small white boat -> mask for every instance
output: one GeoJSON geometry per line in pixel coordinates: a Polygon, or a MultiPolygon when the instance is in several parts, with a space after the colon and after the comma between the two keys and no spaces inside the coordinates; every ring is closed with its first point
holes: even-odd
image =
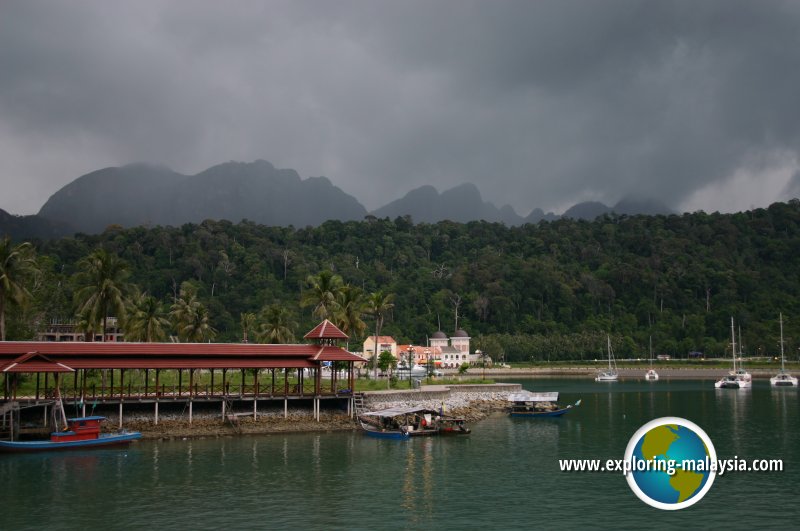
{"type": "Polygon", "coordinates": [[[658,381],[659,377],[658,373],[657,373],[653,367],[652,344],[652,337],[651,335],[649,344],[650,364],[650,369],[646,372],[645,376],[645,380],[650,381],[658,381]]]}
{"type": "Polygon", "coordinates": [[[733,317],[731,317],[732,348],[733,358],[733,370],[727,375],[715,383],[715,388],[720,389],[724,389],[728,388],[733,389],[737,389],[752,388],[752,376],[740,366],[737,370],[736,363],[736,358],[737,354],[735,338],[733,317]]]}
{"type": "Polygon", "coordinates": [[[781,369],[779,373],[770,379],[770,382],[773,387],[798,387],[798,379],[785,372],[785,362],[784,347],[782,321],[782,312],[780,315],[780,337],[781,359],[781,369]]]}
{"type": "Polygon", "coordinates": [[[612,352],[610,340],[610,336],[607,335],[608,361],[609,363],[608,370],[600,372],[596,377],[594,381],[601,382],[614,382],[618,381],[618,375],[615,361],[612,352]]]}

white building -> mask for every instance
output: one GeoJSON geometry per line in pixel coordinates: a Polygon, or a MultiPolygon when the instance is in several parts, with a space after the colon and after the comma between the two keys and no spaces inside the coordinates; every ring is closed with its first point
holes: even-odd
{"type": "Polygon", "coordinates": [[[444,332],[440,331],[435,332],[429,340],[431,348],[440,361],[443,368],[459,368],[464,362],[473,365],[478,363],[479,355],[470,353],[470,337],[468,333],[462,329],[458,329],[449,339],[444,332]]]}

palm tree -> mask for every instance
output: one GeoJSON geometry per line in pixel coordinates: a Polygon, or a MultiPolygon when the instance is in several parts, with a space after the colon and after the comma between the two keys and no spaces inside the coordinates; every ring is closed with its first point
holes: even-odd
{"type": "Polygon", "coordinates": [[[301,295],[301,307],[314,306],[313,315],[321,319],[325,319],[330,317],[336,309],[338,297],[344,286],[342,277],[329,271],[321,271],[317,276],[309,275],[306,280],[308,287],[301,295]]]}
{"type": "Polygon", "coordinates": [[[135,296],[130,307],[129,314],[125,327],[125,341],[159,342],[165,341],[167,336],[166,330],[170,324],[163,306],[160,301],[153,296],[142,293],[135,296]]]}
{"type": "Polygon", "coordinates": [[[88,311],[83,311],[78,313],[77,318],[76,331],[84,333],[84,341],[94,341],[99,324],[90,320],[88,311]]]}
{"type": "Polygon", "coordinates": [[[196,291],[191,285],[184,283],[181,288],[180,296],[171,307],[170,316],[180,339],[189,342],[202,342],[215,338],[216,330],[211,326],[209,312],[201,302],[197,300],[196,291]]]}
{"type": "Polygon", "coordinates": [[[4,341],[6,337],[5,317],[6,309],[11,305],[24,305],[32,296],[25,286],[25,282],[31,274],[38,272],[31,244],[26,242],[13,247],[8,237],[0,239],[0,341],[4,341]]]}
{"type": "Polygon", "coordinates": [[[102,323],[103,341],[105,341],[108,317],[113,313],[121,321],[125,320],[127,296],[133,287],[126,282],[129,272],[127,264],[116,256],[99,247],[79,262],[80,271],[77,276],[77,285],[81,286],[76,293],[75,298],[78,305],[78,314],[85,317],[90,323],[102,323]]]}
{"type": "Polygon", "coordinates": [[[368,310],[367,302],[363,290],[357,287],[346,285],[342,289],[337,295],[336,308],[333,315],[334,323],[344,332],[352,337],[360,337],[366,329],[366,324],[361,318],[368,310]]]}
{"type": "Polygon", "coordinates": [[[257,318],[254,313],[240,313],[240,323],[242,330],[242,342],[245,343],[249,342],[248,333],[255,328],[257,318]]]}
{"type": "Polygon", "coordinates": [[[293,343],[295,340],[294,331],[298,324],[293,320],[291,312],[284,307],[276,303],[264,308],[260,314],[261,322],[257,334],[257,340],[261,343],[284,344],[293,343]]]}
{"type": "Polygon", "coordinates": [[[379,341],[378,339],[384,320],[385,314],[394,307],[393,301],[394,299],[394,294],[385,294],[380,290],[370,294],[366,301],[366,313],[375,318],[375,331],[374,354],[373,368],[374,378],[377,378],[379,341]]]}

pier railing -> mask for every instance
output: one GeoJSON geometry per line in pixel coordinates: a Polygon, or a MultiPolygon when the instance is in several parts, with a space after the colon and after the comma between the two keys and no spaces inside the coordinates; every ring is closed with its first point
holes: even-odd
{"type": "MultiPolygon", "coordinates": [[[[232,383],[218,385],[196,384],[191,387],[187,386],[181,387],[174,384],[162,384],[158,387],[151,385],[146,386],[130,384],[122,386],[105,386],[91,385],[84,390],[71,388],[61,390],[61,397],[66,401],[120,400],[130,401],[137,400],[224,399],[235,399],[295,397],[334,396],[340,394],[330,389],[321,389],[319,393],[315,393],[314,381],[301,383],[293,382],[277,384],[273,387],[269,382],[257,385],[232,383]]],[[[47,388],[43,394],[43,398],[56,398],[56,388],[47,388]]]]}

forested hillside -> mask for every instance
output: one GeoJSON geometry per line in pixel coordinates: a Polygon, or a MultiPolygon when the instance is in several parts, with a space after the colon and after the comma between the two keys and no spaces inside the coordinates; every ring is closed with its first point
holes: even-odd
{"type": "MultiPolygon", "coordinates": [[[[131,271],[128,280],[168,307],[180,297],[181,284],[188,281],[207,310],[218,341],[239,341],[242,336],[242,314],[255,313],[276,303],[287,310],[299,338],[318,321],[310,306],[300,307],[302,293],[310,286],[308,279],[328,270],[365,294],[378,291],[395,294],[381,333],[419,345],[440,326],[447,333],[458,327],[467,330],[479,347],[505,360],[599,358],[609,332],[619,355],[646,355],[650,335],[656,352],[682,356],[697,349],[711,356],[723,356],[728,343],[732,315],[740,325],[746,355],[778,353],[778,313],[783,312],[788,357],[795,359],[800,349],[800,200],[730,215],[701,213],[665,216],[607,216],[592,222],[565,219],[518,227],[483,222],[415,224],[408,218],[323,223],[320,227],[296,229],[209,221],[177,227],[110,229],[99,235],[62,239],[35,245],[40,272],[30,286],[32,297],[27,306],[12,305],[7,313],[9,339],[29,338],[41,323],[51,319],[74,320],[81,259],[100,247],[123,260],[131,271]]],[[[350,345],[354,349],[375,324],[365,309],[361,314],[367,328],[355,333],[350,345]]]]}

